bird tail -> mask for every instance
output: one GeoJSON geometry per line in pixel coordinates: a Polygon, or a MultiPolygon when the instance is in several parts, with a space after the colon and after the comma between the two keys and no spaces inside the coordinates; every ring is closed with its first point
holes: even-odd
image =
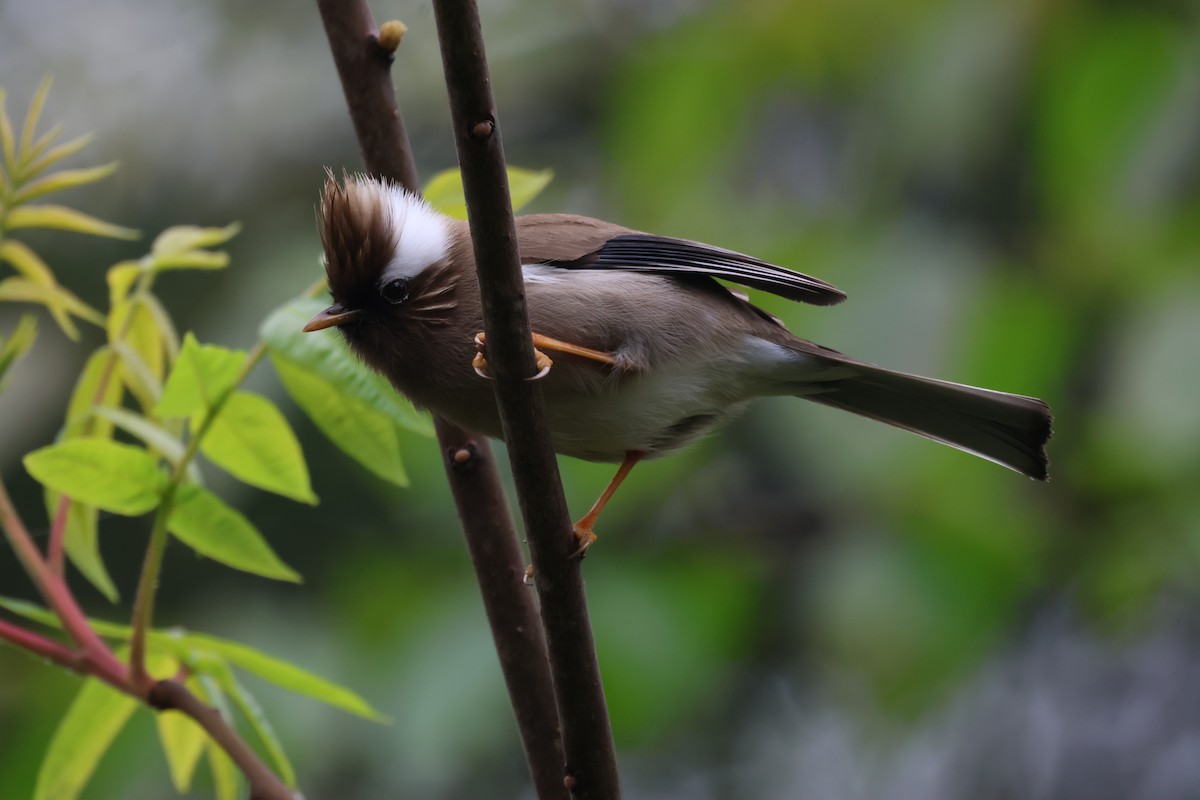
{"type": "Polygon", "coordinates": [[[840,379],[824,381],[816,392],[811,385],[798,395],[804,399],[841,409],[898,427],[973,454],[1038,480],[1048,480],[1048,461],[1044,448],[1050,436],[1052,419],[1048,405],[1039,399],[920,377],[848,360],[837,364],[840,379]]]}

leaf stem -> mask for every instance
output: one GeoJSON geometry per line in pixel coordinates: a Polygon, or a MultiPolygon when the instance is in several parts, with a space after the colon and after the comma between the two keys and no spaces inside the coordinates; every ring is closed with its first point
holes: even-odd
{"type": "Polygon", "coordinates": [[[145,668],[146,638],[152,624],[156,594],[169,532],[168,521],[173,510],[176,492],[186,476],[188,466],[197,453],[206,434],[228,400],[266,353],[265,343],[260,340],[247,355],[245,362],[230,388],[215,399],[198,428],[189,440],[185,452],[174,467],[156,514],[138,583],[131,622],[130,663],[134,685],[149,687],[153,683],[145,668]]]}

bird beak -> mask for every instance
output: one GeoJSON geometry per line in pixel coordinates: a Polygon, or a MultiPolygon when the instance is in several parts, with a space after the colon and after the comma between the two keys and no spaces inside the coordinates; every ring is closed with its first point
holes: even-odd
{"type": "Polygon", "coordinates": [[[364,312],[358,309],[348,309],[339,304],[334,304],[314,316],[303,328],[303,332],[311,332],[342,325],[360,318],[364,312]]]}

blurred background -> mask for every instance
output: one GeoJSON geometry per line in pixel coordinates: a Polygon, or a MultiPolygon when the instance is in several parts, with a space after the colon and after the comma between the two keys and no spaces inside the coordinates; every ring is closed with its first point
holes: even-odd
{"type": "MultiPolygon", "coordinates": [[[[688,454],[638,467],[606,516],[584,569],[627,798],[1123,798],[1166,800],[1200,797],[1200,207],[1200,4],[1187,0],[843,0],[484,0],[482,12],[510,164],[555,171],[555,181],[530,210],[566,210],[742,250],[832,281],[851,297],[836,309],[804,307],[761,294],[755,298],[803,336],[886,366],[1046,398],[1057,414],[1048,486],[866,420],[786,399],[765,401],[688,454]]],[[[158,621],[243,640],[354,687],[395,721],[381,727],[247,679],[281,732],[309,798],[531,798],[519,742],[433,440],[412,435],[405,446],[412,488],[393,491],[333,448],[289,402],[266,364],[250,387],[280,398],[301,437],[321,503],[315,510],[238,485],[205,465],[208,483],[251,517],[305,584],[279,585],[206,563],[178,544],[169,549],[158,621]]],[[[266,314],[320,274],[313,211],[324,167],[356,169],[361,163],[314,4],[275,0],[160,3],[153,0],[0,0],[0,78],[18,120],[43,74],[56,76],[45,118],[98,139],[76,164],[120,160],[118,175],[63,201],[152,235],[170,224],[243,222],[227,272],[165,275],[157,287],[181,324],[205,341],[246,348],[266,314]]],[[[0,403],[0,470],[30,524],[45,538],[41,498],[19,459],[55,437],[74,376],[96,340],[72,345],[46,319],[34,355],[20,365],[0,403]]],[[[28,797],[45,745],[80,680],[0,646],[0,798],[28,797]]],[[[401,18],[409,27],[394,72],[423,176],[456,163],[429,3],[375,1],[375,19],[401,18]]],[[[139,712],[100,767],[86,798],[158,798],[171,792],[149,712],[139,712]]],[[[105,267],[147,246],[64,236],[30,238],[68,287],[103,308],[105,267]]],[[[76,579],[89,611],[107,619],[126,617],[149,521],[104,519],[102,549],[124,598],[118,609],[76,579]]],[[[581,514],[610,477],[612,467],[562,460],[570,506],[581,514]]],[[[0,553],[0,593],[33,597],[13,557],[0,553]]],[[[20,308],[0,305],[0,331],[11,330],[20,308]]]]}

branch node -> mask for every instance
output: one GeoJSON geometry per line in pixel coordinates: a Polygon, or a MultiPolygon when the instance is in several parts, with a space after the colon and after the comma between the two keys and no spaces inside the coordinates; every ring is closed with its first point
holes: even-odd
{"type": "Polygon", "coordinates": [[[400,45],[408,27],[400,20],[390,20],[383,23],[380,27],[376,40],[380,48],[389,56],[395,53],[400,45]]]}
{"type": "Polygon", "coordinates": [[[474,124],[470,129],[471,137],[477,140],[485,140],[491,137],[495,130],[495,120],[489,117],[474,124]]]}
{"type": "Polygon", "coordinates": [[[579,782],[575,775],[571,773],[567,773],[564,777],[563,782],[564,788],[573,793],[578,786],[579,782]]]}
{"type": "Polygon", "coordinates": [[[477,456],[477,452],[476,448],[472,442],[467,442],[463,446],[450,448],[449,453],[449,460],[450,466],[457,470],[461,470],[470,466],[475,460],[477,456]]]}

